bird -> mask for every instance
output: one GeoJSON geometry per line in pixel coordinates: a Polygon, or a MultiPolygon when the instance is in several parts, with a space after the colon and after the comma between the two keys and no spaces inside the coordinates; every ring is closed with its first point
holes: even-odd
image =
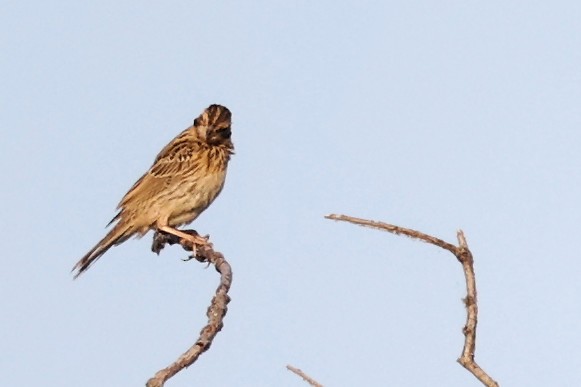
{"type": "Polygon", "coordinates": [[[114,225],[104,238],[100,241],[75,264],[72,270],[75,279],[84,272],[97,260],[112,247],[120,244],[132,237],[141,237],[151,230],[172,235],[200,244],[208,243],[205,238],[180,231],[177,227],[191,223],[213,202],[223,189],[229,160],[234,153],[234,147],[231,137],[231,111],[222,105],[212,104],[195,119],[192,125],[180,133],[161,150],[150,168],[128,191],[117,206],[117,213],[107,226],[114,225]]]}

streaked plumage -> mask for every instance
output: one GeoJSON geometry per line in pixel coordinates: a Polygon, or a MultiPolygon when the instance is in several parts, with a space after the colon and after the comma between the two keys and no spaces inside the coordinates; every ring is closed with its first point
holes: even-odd
{"type": "Polygon", "coordinates": [[[193,125],[182,132],[167,145],[159,153],[150,169],[138,180],[122,199],[118,206],[118,213],[108,225],[115,224],[111,231],[73,267],[75,279],[111,247],[119,244],[134,236],[140,237],[154,229],[186,238],[193,238],[175,228],[193,221],[209,206],[222,190],[225,181],[227,166],[234,149],[230,136],[231,132],[231,113],[227,108],[220,105],[211,105],[195,120],[193,125]]]}

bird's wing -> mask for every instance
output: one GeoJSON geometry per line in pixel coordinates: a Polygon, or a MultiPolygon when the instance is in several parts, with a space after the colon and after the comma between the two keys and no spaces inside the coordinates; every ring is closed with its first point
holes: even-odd
{"type": "Polygon", "coordinates": [[[200,151],[203,145],[200,141],[191,137],[186,137],[177,141],[173,142],[164,148],[157,157],[154,163],[148,172],[151,175],[157,178],[161,178],[188,175],[192,173],[200,163],[200,151]]]}
{"type": "Polygon", "coordinates": [[[147,201],[157,196],[162,192],[171,186],[173,181],[180,181],[185,177],[194,174],[197,169],[201,166],[200,153],[203,143],[193,136],[188,134],[186,130],[171,142],[159,153],[150,169],[138,180],[122,199],[118,206],[122,211],[133,202],[138,202],[147,201]]]}

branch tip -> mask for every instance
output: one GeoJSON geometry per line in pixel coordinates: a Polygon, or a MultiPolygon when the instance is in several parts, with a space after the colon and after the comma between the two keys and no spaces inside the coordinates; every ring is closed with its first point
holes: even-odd
{"type": "Polygon", "coordinates": [[[308,383],[313,387],[323,387],[322,385],[302,371],[303,370],[294,367],[290,365],[287,365],[286,368],[290,371],[301,377],[302,379],[308,383]]]}

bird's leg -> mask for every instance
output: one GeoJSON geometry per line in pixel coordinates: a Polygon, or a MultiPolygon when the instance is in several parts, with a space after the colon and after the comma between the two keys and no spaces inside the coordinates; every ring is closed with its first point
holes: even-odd
{"type": "Polygon", "coordinates": [[[157,228],[159,232],[160,231],[182,239],[191,243],[193,250],[196,245],[204,245],[208,244],[208,239],[192,232],[186,232],[178,230],[172,227],[166,226],[161,226],[157,228]]]}

